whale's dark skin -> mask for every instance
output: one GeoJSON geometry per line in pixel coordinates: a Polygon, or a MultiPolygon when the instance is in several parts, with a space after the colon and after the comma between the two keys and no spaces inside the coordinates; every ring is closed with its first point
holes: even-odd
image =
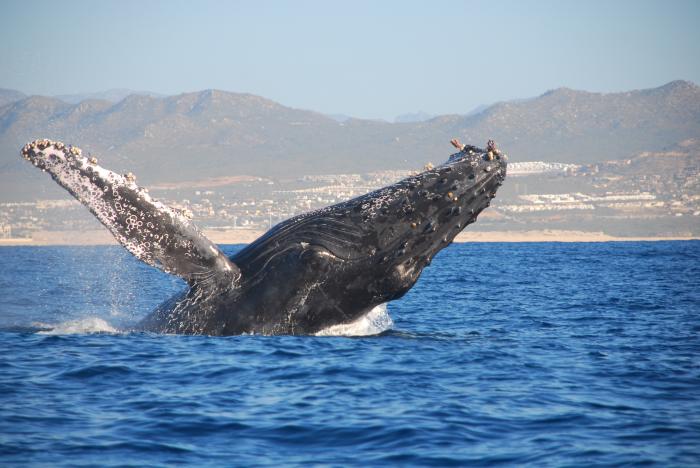
{"type": "Polygon", "coordinates": [[[378,305],[402,297],[416,282],[425,266],[488,206],[505,177],[506,169],[505,157],[471,146],[452,156],[447,163],[363,196],[282,222],[229,259],[182,214],[155,201],[128,176],[120,176],[102,168],[80,154],[79,150],[46,140],[39,140],[25,146],[22,154],[37,166],[50,172],[54,179],[88,207],[128,250],[145,262],[186,279],[189,289],[162,304],[141,323],[140,329],[169,333],[228,335],[245,333],[268,334],[312,334],[334,325],[352,323],[378,305]]]}

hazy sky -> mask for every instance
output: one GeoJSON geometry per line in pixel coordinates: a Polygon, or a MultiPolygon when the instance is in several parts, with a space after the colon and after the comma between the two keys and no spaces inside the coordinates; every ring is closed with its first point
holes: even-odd
{"type": "Polygon", "coordinates": [[[27,93],[53,95],[127,88],[170,94],[213,88],[258,94],[293,107],[364,117],[392,118],[398,114],[423,110],[433,114],[465,113],[476,106],[502,100],[534,96],[560,86],[603,92],[655,87],[678,78],[700,83],[700,1],[421,1],[184,1],[4,1],[0,2],[0,87],[17,89],[27,93]]]}

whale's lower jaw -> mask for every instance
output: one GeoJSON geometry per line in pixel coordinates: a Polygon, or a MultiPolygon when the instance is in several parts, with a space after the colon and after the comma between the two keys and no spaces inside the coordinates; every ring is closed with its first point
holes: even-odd
{"type": "Polygon", "coordinates": [[[168,207],[149,196],[146,190],[137,186],[132,175],[121,176],[98,166],[96,159],[84,157],[79,149],[47,140],[38,140],[23,147],[22,155],[36,166],[50,173],[54,179],[91,210],[127,249],[144,262],[185,279],[190,286],[189,290],[166,301],[141,323],[141,328],[157,332],[191,334],[226,335],[247,333],[266,334],[312,334],[352,324],[378,305],[402,297],[417,281],[424,267],[488,206],[505,177],[505,159],[474,147],[452,156],[447,163],[358,198],[293,218],[281,223],[229,259],[191,223],[183,213],[168,207]]]}

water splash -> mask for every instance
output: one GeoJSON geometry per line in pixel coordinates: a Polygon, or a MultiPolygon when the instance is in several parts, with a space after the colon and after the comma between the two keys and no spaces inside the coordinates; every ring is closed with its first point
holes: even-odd
{"type": "Polygon", "coordinates": [[[353,322],[346,324],[333,325],[316,333],[316,336],[369,336],[379,334],[392,328],[394,324],[387,310],[387,304],[385,303],[377,306],[372,309],[366,314],[353,322]]]}
{"type": "Polygon", "coordinates": [[[114,327],[105,320],[97,317],[90,317],[82,319],[69,321],[55,325],[51,325],[40,323],[33,324],[42,329],[39,334],[55,335],[78,334],[111,333],[120,333],[120,330],[114,327]]]}

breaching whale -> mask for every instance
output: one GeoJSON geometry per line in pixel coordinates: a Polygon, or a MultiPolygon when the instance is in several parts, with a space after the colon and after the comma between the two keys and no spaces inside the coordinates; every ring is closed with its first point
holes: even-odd
{"type": "Polygon", "coordinates": [[[164,333],[227,335],[247,333],[264,334],[312,334],[332,326],[354,322],[380,304],[400,298],[416,283],[422,271],[439,251],[444,248],[489,205],[506,175],[506,157],[498,152],[467,145],[443,164],[357,198],[292,218],[275,226],[260,238],[229,258],[197,228],[185,214],[152,198],[147,190],[138,186],[132,174],[120,175],[99,166],[96,159],[84,156],[79,148],[48,140],[36,140],[22,148],[22,155],[37,167],[50,173],[53,179],[86,206],[129,252],[146,263],[185,280],[190,288],[159,305],[140,325],[139,329],[164,333]]]}

